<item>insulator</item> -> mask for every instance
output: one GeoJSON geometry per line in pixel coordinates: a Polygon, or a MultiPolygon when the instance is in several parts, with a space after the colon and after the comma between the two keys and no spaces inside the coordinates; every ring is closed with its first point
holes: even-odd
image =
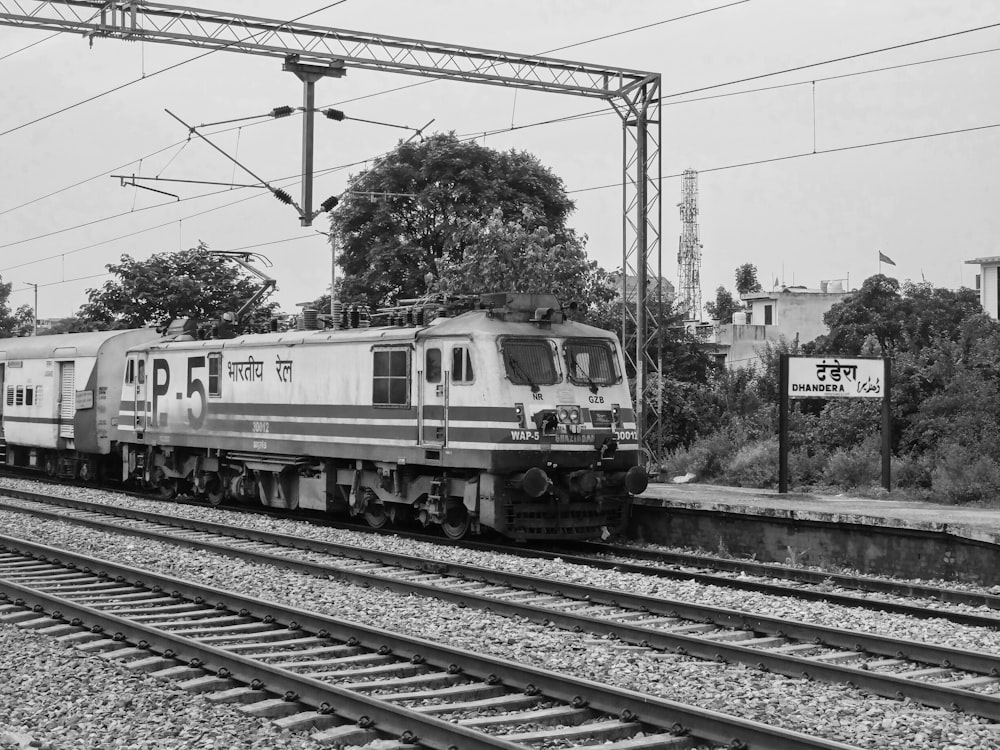
{"type": "Polygon", "coordinates": [[[289,206],[292,202],[292,198],[288,193],[283,190],[279,188],[274,190],[273,194],[279,201],[289,206]]]}
{"type": "Polygon", "coordinates": [[[349,328],[358,328],[360,320],[360,312],[356,304],[351,304],[349,311],[349,322],[350,320],[349,328]]]}
{"type": "Polygon", "coordinates": [[[345,119],[345,114],[343,111],[331,108],[323,110],[323,114],[329,119],[337,121],[341,121],[345,119]]]}
{"type": "Polygon", "coordinates": [[[369,306],[365,305],[361,305],[359,310],[360,324],[360,328],[370,328],[372,321],[371,314],[369,306]]]}
{"type": "Polygon", "coordinates": [[[418,308],[415,313],[415,326],[423,326],[425,319],[425,313],[423,308],[418,308]]]}
{"type": "Polygon", "coordinates": [[[282,105],[273,109],[270,114],[274,118],[280,118],[290,116],[294,112],[294,108],[290,106],[286,105],[282,105]]]}
{"type": "Polygon", "coordinates": [[[336,329],[341,329],[343,322],[343,303],[339,301],[334,301],[332,304],[332,309],[333,327],[336,329]]]}
{"type": "Polygon", "coordinates": [[[322,211],[326,212],[330,211],[337,206],[339,202],[339,198],[336,196],[329,196],[321,205],[322,211]]]}

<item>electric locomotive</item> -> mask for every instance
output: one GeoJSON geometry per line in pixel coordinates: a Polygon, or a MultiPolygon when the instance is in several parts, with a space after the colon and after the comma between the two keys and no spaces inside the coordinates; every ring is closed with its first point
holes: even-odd
{"type": "Polygon", "coordinates": [[[355,312],[334,321],[334,327],[202,339],[192,321],[177,321],[160,338],[141,340],[123,353],[115,451],[122,479],[133,479],[169,497],[182,492],[205,496],[214,504],[233,499],[277,508],[349,513],[375,527],[411,521],[442,529],[451,539],[490,529],[516,539],[593,538],[613,533],[624,525],[632,496],[646,487],[621,349],[613,333],[568,320],[554,296],[510,293],[460,299],[451,305],[428,301],[385,312],[378,326],[355,312]]]}

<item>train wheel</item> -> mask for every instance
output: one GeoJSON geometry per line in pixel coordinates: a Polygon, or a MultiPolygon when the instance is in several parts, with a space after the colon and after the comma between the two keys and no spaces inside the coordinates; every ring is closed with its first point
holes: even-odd
{"type": "Polygon", "coordinates": [[[178,493],[178,484],[175,479],[166,477],[161,475],[160,479],[156,486],[156,488],[160,498],[166,500],[171,500],[177,497],[178,493]]]}
{"type": "Polygon", "coordinates": [[[43,469],[45,474],[50,477],[54,477],[57,475],[58,467],[58,461],[56,455],[49,454],[44,458],[43,465],[43,469]]]}
{"type": "Polygon", "coordinates": [[[81,461],[79,467],[79,479],[84,482],[87,483],[95,481],[96,477],[96,467],[94,461],[91,459],[86,458],[81,461]]]}
{"type": "Polygon", "coordinates": [[[369,526],[376,529],[380,529],[386,525],[390,518],[385,506],[379,503],[368,504],[363,514],[365,519],[369,526]]]}
{"type": "Polygon", "coordinates": [[[220,505],[224,499],[225,491],[225,486],[220,476],[216,473],[212,473],[208,478],[205,485],[205,495],[210,504],[214,506],[220,505]]]}
{"type": "Polygon", "coordinates": [[[471,519],[464,505],[455,505],[448,508],[444,519],[441,524],[442,531],[448,539],[458,540],[464,537],[467,533],[471,525],[471,519]]]}

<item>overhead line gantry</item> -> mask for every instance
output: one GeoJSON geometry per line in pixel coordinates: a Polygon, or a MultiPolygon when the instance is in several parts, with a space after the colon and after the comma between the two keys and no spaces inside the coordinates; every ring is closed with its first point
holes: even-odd
{"type": "Polygon", "coordinates": [[[0,0],[0,24],[30,29],[77,33],[89,39],[110,38],[237,52],[283,59],[285,70],[295,73],[304,84],[302,225],[309,226],[315,215],[312,209],[312,131],[315,82],[324,77],[338,77],[353,68],[580,96],[608,101],[623,123],[623,183],[622,330],[627,359],[635,371],[636,416],[641,440],[651,459],[659,459],[661,358],[660,334],[662,313],[660,73],[602,65],[305,24],[209,10],[133,0],[0,0]]]}

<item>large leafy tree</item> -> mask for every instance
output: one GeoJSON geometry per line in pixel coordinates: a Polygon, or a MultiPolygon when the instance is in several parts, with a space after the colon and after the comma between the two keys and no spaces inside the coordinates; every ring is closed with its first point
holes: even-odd
{"type": "MultiPolygon", "coordinates": [[[[187,251],[154,254],[146,261],[139,261],[126,254],[119,263],[105,266],[117,278],[107,281],[101,288],[88,290],[88,302],[81,307],[78,317],[102,328],[131,328],[158,325],[175,318],[190,317],[205,320],[218,319],[224,312],[235,311],[260,289],[260,283],[233,264],[220,257],[212,255],[204,242],[187,251]]],[[[271,315],[273,304],[258,306],[248,323],[253,328],[271,315]]]]}
{"type": "Polygon", "coordinates": [[[473,142],[460,140],[453,134],[437,134],[419,142],[403,143],[367,170],[351,177],[343,200],[332,215],[332,230],[337,233],[343,246],[338,261],[344,271],[343,290],[345,297],[378,307],[400,298],[418,297],[428,291],[427,280],[441,278],[438,262],[459,263],[476,236],[469,232],[470,222],[482,221],[498,212],[502,222],[517,221],[528,236],[544,227],[554,246],[575,242],[565,222],[574,205],[566,195],[562,181],[532,155],[517,151],[498,152],[473,142]]]}
{"type": "Polygon", "coordinates": [[[906,282],[902,285],[895,279],[879,274],[866,279],[860,290],[845,300],[834,305],[823,317],[831,332],[813,342],[813,348],[817,353],[842,355],[877,354],[893,355],[900,352],[920,350],[938,339],[957,342],[961,337],[963,322],[982,313],[978,293],[967,288],[956,291],[934,287],[930,284],[906,282]]]}
{"type": "Polygon", "coordinates": [[[465,248],[460,259],[440,258],[437,263],[439,278],[430,281],[433,289],[456,294],[472,294],[507,291],[555,294],[564,305],[576,304],[574,317],[599,325],[608,323],[608,309],[618,293],[613,277],[587,258],[583,239],[570,230],[560,236],[553,233],[526,207],[516,220],[506,220],[498,207],[485,219],[464,220],[454,233],[455,243],[465,248]]]}
{"type": "Polygon", "coordinates": [[[881,274],[877,274],[865,280],[860,290],[844,300],[833,305],[824,315],[824,323],[831,329],[828,335],[817,338],[813,345],[814,352],[822,354],[838,354],[842,356],[856,356],[863,353],[890,354],[894,352],[901,340],[904,321],[904,304],[898,280],[881,274]],[[871,351],[870,343],[877,344],[877,351],[871,351]]]}

